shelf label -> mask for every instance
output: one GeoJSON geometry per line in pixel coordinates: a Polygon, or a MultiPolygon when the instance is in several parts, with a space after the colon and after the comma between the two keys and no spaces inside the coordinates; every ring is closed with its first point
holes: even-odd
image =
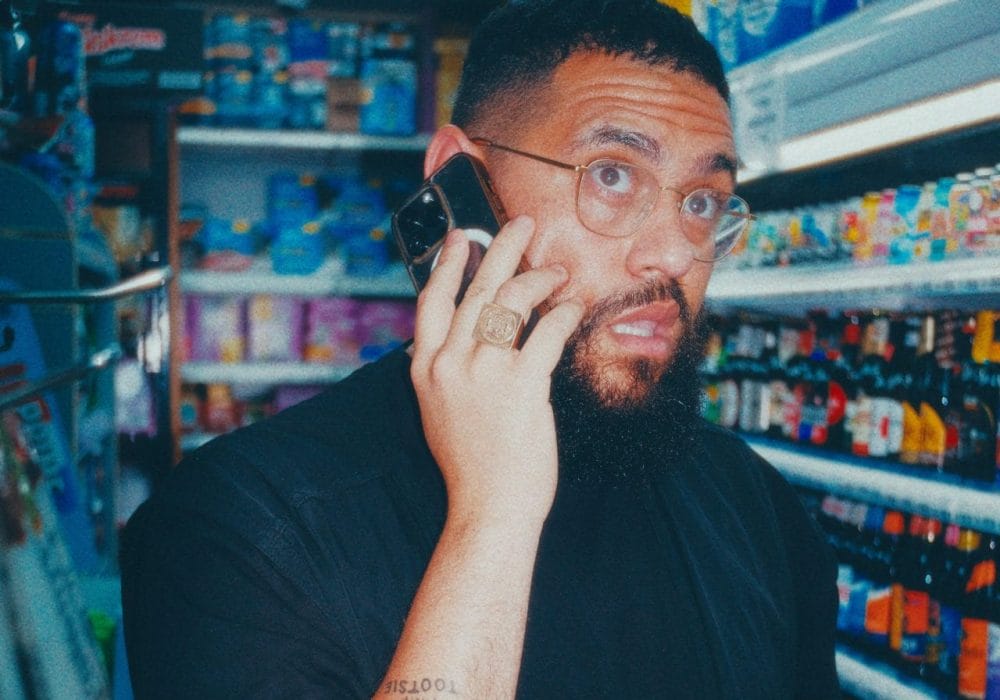
{"type": "Polygon", "coordinates": [[[753,80],[735,82],[731,87],[735,139],[741,162],[741,170],[749,177],[757,177],[776,170],[779,164],[779,148],[784,137],[784,126],[786,105],[784,73],[777,70],[767,75],[755,76],[753,80]]]}

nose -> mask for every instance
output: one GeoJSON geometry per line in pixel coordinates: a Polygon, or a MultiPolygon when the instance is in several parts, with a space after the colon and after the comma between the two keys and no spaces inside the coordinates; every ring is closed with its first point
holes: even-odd
{"type": "Polygon", "coordinates": [[[629,238],[630,246],[626,262],[629,273],[638,278],[648,280],[659,278],[678,279],[688,272],[695,263],[695,249],[683,232],[681,219],[677,204],[667,191],[660,196],[656,206],[634,234],[629,238]]]}

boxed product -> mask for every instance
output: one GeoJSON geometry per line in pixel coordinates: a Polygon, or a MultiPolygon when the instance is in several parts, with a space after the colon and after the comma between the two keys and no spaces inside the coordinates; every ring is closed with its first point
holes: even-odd
{"type": "Polygon", "coordinates": [[[297,297],[269,295],[257,295],[250,298],[247,309],[247,358],[252,361],[295,361],[300,359],[302,355],[303,340],[304,302],[297,297]]]}
{"type": "Polygon", "coordinates": [[[197,361],[230,362],[240,362],[244,359],[245,317],[245,299],[216,296],[188,296],[185,301],[185,320],[190,359],[197,361]]]}
{"type": "Polygon", "coordinates": [[[398,346],[413,335],[415,315],[414,303],[407,301],[369,301],[359,303],[356,318],[356,333],[361,361],[373,360],[398,346]]]}
{"type": "Polygon", "coordinates": [[[359,356],[357,339],[355,331],[356,316],[359,302],[348,298],[317,298],[306,302],[306,335],[303,354],[305,361],[342,364],[350,364],[356,362],[359,356]]]}

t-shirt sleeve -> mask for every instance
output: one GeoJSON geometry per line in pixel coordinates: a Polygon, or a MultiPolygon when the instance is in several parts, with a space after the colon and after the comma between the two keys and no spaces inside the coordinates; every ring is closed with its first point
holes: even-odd
{"type": "Polygon", "coordinates": [[[125,636],[133,688],[137,698],[293,698],[370,697],[373,688],[364,687],[358,660],[363,653],[348,615],[315,591],[305,545],[292,536],[280,500],[269,498],[266,489],[248,486],[231,475],[253,468],[218,448],[180,468],[172,483],[137,511],[123,532],[121,558],[125,636]]]}
{"type": "Polygon", "coordinates": [[[836,622],[838,607],[838,597],[836,585],[837,570],[836,559],[818,524],[805,510],[798,495],[777,471],[768,465],[768,471],[784,537],[793,579],[795,602],[798,613],[797,636],[797,664],[795,670],[795,697],[812,700],[842,698],[835,664],[836,622]]]}

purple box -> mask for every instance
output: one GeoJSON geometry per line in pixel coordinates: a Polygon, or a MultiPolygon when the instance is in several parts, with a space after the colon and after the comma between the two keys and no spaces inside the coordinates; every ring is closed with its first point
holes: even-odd
{"type": "Polygon", "coordinates": [[[340,364],[356,364],[359,357],[359,346],[356,331],[356,321],[359,302],[345,298],[321,298],[309,301],[307,307],[306,330],[304,357],[307,361],[340,364]]]}
{"type": "Polygon", "coordinates": [[[225,362],[241,362],[245,357],[245,299],[215,296],[188,296],[185,305],[185,324],[189,359],[196,361],[225,362]]]}
{"type": "Polygon", "coordinates": [[[250,298],[247,309],[247,356],[250,361],[296,361],[302,358],[304,321],[304,302],[300,298],[288,296],[268,295],[257,295],[250,298]]]}

